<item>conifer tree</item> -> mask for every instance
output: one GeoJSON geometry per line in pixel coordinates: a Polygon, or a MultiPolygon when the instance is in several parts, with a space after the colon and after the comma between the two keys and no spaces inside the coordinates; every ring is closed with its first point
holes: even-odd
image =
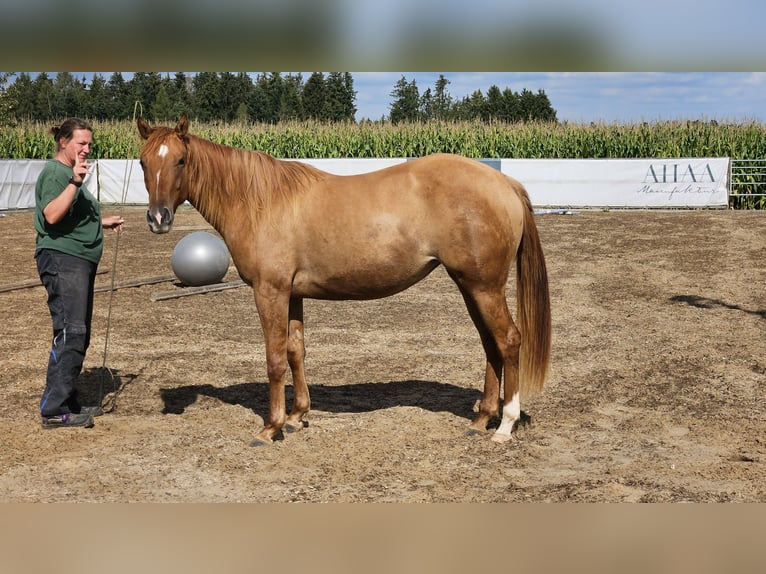
{"type": "Polygon", "coordinates": [[[408,82],[405,76],[401,76],[403,77],[397,82],[391,95],[395,99],[390,107],[390,121],[395,124],[406,121],[416,121],[418,116],[420,101],[417,85],[415,80],[408,82]]]}

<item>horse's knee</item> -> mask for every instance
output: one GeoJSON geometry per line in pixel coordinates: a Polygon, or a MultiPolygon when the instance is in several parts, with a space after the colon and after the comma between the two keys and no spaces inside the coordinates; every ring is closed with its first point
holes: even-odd
{"type": "Polygon", "coordinates": [[[269,357],[267,360],[267,373],[270,383],[284,380],[288,367],[288,362],[286,357],[269,357]]]}

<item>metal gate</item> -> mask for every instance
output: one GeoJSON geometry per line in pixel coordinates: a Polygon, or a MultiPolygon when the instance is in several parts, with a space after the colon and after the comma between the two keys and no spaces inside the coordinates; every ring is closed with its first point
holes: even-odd
{"type": "Polygon", "coordinates": [[[732,159],[730,163],[729,184],[729,207],[735,209],[766,209],[766,159],[732,159]]]}

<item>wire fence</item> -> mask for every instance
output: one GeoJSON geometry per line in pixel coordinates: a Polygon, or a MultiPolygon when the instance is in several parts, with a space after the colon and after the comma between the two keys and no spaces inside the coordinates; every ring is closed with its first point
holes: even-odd
{"type": "Polygon", "coordinates": [[[766,159],[732,159],[730,163],[729,186],[729,207],[735,209],[766,209],[766,159]]]}

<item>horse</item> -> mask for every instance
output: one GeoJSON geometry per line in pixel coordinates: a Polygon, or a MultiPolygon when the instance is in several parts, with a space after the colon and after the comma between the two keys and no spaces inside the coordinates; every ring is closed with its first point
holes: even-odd
{"type": "Polygon", "coordinates": [[[184,112],[174,127],[152,126],[142,117],[137,118],[138,131],[145,142],[139,156],[149,200],[146,218],[151,231],[160,235],[171,231],[177,207],[187,200],[224,239],[241,279],[251,287],[264,336],[269,390],[268,417],[250,445],[267,445],[305,427],[310,400],[304,367],[303,299],[362,300],[391,296],[413,286],[441,264],[461,293],[486,355],[483,393],[467,433],[487,435],[495,442],[507,442],[521,418],[521,400],[542,391],[549,367],[551,340],[550,296],[545,259],[528,193],[520,182],[476,160],[453,154],[432,154],[361,175],[334,175],[299,161],[277,159],[266,153],[219,144],[189,133],[189,119],[184,112]],[[517,327],[506,302],[506,286],[514,259],[516,264],[517,327]],[[289,367],[295,393],[291,413],[286,413],[285,386],[289,367]],[[491,419],[502,417],[493,435],[488,427],[491,419]]]}

